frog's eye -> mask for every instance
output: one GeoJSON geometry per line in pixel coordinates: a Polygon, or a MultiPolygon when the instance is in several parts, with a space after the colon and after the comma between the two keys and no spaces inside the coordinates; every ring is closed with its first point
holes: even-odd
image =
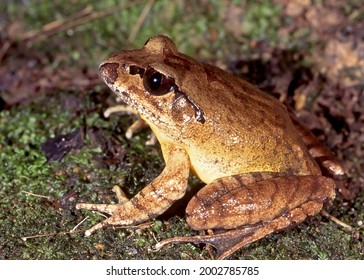
{"type": "Polygon", "coordinates": [[[150,94],[159,96],[162,95],[166,94],[172,91],[173,91],[175,83],[174,79],[172,77],[168,77],[152,68],[148,68],[144,75],[143,80],[143,84],[145,88],[150,94]]]}

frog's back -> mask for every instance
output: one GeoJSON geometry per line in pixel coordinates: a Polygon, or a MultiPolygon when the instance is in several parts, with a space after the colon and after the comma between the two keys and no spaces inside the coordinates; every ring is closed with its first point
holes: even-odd
{"type": "Polygon", "coordinates": [[[261,171],[278,172],[287,172],[293,174],[320,174],[319,168],[305,146],[291,120],[286,108],[275,98],[257,89],[252,85],[223,71],[212,66],[206,66],[207,74],[210,79],[208,83],[209,90],[207,92],[210,96],[203,99],[206,121],[204,132],[199,142],[191,142],[189,146],[193,166],[197,174],[209,174],[204,181],[234,174],[261,171]]]}

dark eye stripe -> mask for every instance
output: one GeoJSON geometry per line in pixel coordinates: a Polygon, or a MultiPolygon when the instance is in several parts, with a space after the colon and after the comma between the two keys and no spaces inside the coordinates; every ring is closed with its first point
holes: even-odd
{"type": "Polygon", "coordinates": [[[137,66],[133,66],[133,65],[129,67],[129,72],[131,75],[135,75],[139,74],[141,78],[143,78],[145,70],[142,68],[137,66]]]}

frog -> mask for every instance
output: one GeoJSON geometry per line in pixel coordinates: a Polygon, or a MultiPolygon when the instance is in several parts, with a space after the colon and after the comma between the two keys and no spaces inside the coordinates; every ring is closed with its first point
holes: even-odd
{"type": "Polygon", "coordinates": [[[140,119],[134,127],[149,126],[160,144],[165,166],[161,173],[132,198],[128,199],[120,188],[115,191],[120,203],[109,204],[77,203],[76,208],[97,211],[110,215],[105,219],[84,232],[86,236],[107,226],[124,226],[140,224],[155,218],[167,211],[176,201],[182,199],[186,192],[190,173],[194,174],[205,184],[188,203],[185,212],[187,224],[194,230],[203,233],[193,236],[176,236],[158,242],[153,248],[160,250],[163,246],[180,242],[203,243],[211,245],[217,249],[217,258],[225,259],[241,248],[270,234],[302,222],[307,218],[317,214],[334,200],[336,195],[336,182],[345,178],[346,174],[344,168],[331,151],[318,141],[314,135],[302,125],[290,110],[277,99],[244,80],[215,66],[201,62],[180,52],[169,36],[157,35],[150,38],[141,49],[124,50],[105,59],[99,66],[99,72],[103,81],[116,95],[139,115],[140,119]]]}

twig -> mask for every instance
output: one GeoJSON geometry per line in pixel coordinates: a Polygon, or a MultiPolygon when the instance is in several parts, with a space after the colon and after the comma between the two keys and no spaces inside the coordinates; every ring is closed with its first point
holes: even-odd
{"type": "Polygon", "coordinates": [[[148,1],[144,7],[138,19],[133,27],[127,40],[128,43],[133,42],[135,38],[141,27],[141,26],[145,19],[152,7],[154,3],[154,0],[148,0],[148,1]]]}
{"type": "MultiPolygon", "coordinates": [[[[27,241],[28,239],[32,239],[46,237],[62,235],[78,233],[85,231],[83,230],[76,230],[85,220],[89,218],[88,216],[87,216],[71,230],[66,232],[60,232],[52,233],[40,234],[28,236],[21,237],[21,238],[23,241],[27,241]]],[[[117,228],[133,228],[142,229],[150,227],[153,223],[151,222],[147,222],[142,224],[134,226],[128,226],[114,227],[117,228]]]]}
{"type": "Polygon", "coordinates": [[[52,233],[41,234],[35,235],[22,237],[20,238],[24,241],[27,241],[29,239],[39,238],[43,237],[47,237],[61,235],[77,233],[81,232],[84,230],[79,230],[77,231],[60,232],[52,233]]]}
{"type": "Polygon", "coordinates": [[[88,216],[86,216],[82,221],[77,224],[74,228],[70,230],[70,233],[76,232],[76,229],[84,222],[90,217],[88,216]]]}
{"type": "Polygon", "coordinates": [[[52,199],[51,197],[42,195],[36,194],[26,191],[21,191],[21,193],[24,193],[35,197],[44,198],[51,201],[52,199]]]}
{"type": "Polygon", "coordinates": [[[140,4],[146,0],[136,0],[129,3],[121,3],[117,5],[98,12],[93,12],[92,7],[85,8],[85,9],[63,20],[59,20],[49,23],[45,25],[40,29],[34,30],[27,32],[20,36],[20,40],[31,42],[41,41],[48,38],[48,37],[67,30],[84,24],[91,21],[107,16],[116,12],[119,10],[128,8],[140,4]]]}
{"type": "Polygon", "coordinates": [[[113,229],[136,229],[140,230],[144,229],[149,228],[155,223],[153,222],[143,222],[145,223],[134,225],[129,225],[113,226],[113,229]]]}
{"type": "Polygon", "coordinates": [[[354,229],[349,225],[341,221],[324,210],[322,210],[321,213],[325,216],[330,219],[334,222],[348,230],[351,231],[354,229]]]}
{"type": "Polygon", "coordinates": [[[86,8],[70,16],[66,19],[62,20],[57,20],[49,23],[43,26],[42,27],[41,29],[37,29],[29,31],[20,36],[21,40],[36,40],[38,36],[39,37],[43,36],[43,37],[52,35],[54,33],[58,32],[58,30],[64,30],[65,23],[71,23],[74,21],[78,20],[91,14],[93,10],[92,7],[86,7],[86,8]]]}

